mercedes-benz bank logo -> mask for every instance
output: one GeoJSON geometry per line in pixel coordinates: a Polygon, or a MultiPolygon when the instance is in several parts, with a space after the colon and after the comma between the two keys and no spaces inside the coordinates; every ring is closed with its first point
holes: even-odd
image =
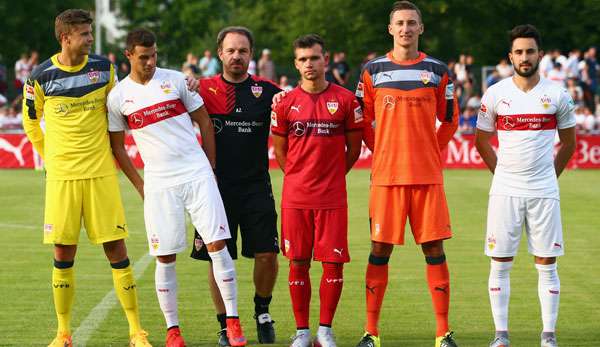
{"type": "Polygon", "coordinates": [[[383,98],[383,105],[385,109],[390,110],[394,108],[395,106],[395,98],[391,95],[385,95],[383,98]]]}
{"type": "Polygon", "coordinates": [[[292,131],[293,130],[294,135],[299,137],[304,135],[306,130],[306,125],[299,121],[295,121],[291,126],[292,131]]]}
{"type": "Polygon", "coordinates": [[[509,116],[505,116],[503,120],[503,124],[505,129],[508,130],[512,130],[515,125],[509,116]]]}
{"type": "Polygon", "coordinates": [[[135,113],[131,115],[133,124],[138,128],[141,128],[143,125],[144,121],[142,116],[138,113],[135,113]]]}
{"type": "Polygon", "coordinates": [[[213,118],[212,120],[214,129],[214,133],[217,134],[221,132],[223,128],[223,124],[221,120],[217,118],[213,118]]]}

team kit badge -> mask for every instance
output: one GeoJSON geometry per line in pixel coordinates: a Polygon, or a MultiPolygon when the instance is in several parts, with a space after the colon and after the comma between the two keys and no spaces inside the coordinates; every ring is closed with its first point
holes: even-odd
{"type": "Polygon", "coordinates": [[[428,71],[422,71],[420,74],[420,78],[424,85],[428,84],[431,81],[432,77],[432,72],[428,71]]]}
{"type": "Polygon", "coordinates": [[[96,83],[99,81],[100,77],[100,72],[98,71],[90,70],[87,74],[88,77],[91,82],[92,83],[96,83]]]}
{"type": "Polygon", "coordinates": [[[335,114],[335,113],[338,109],[338,102],[334,101],[330,101],[326,103],[327,108],[330,114],[335,114]]]}
{"type": "Polygon", "coordinates": [[[251,91],[253,95],[257,98],[258,98],[262,95],[263,89],[263,87],[262,86],[254,85],[255,86],[251,86],[251,91]]]}

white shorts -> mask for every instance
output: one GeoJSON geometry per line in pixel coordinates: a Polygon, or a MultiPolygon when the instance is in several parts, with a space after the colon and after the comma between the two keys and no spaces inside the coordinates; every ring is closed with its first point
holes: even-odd
{"type": "Polygon", "coordinates": [[[202,177],[202,178],[179,185],[159,190],[145,189],[144,214],[150,255],[156,256],[176,254],[187,249],[187,235],[185,211],[189,213],[192,223],[207,244],[218,240],[227,239],[231,237],[222,200],[214,177],[202,177]]]}
{"type": "Polygon", "coordinates": [[[528,242],[528,252],[539,257],[556,257],[564,254],[564,249],[559,200],[548,198],[533,198],[491,195],[489,199],[487,222],[487,230],[485,246],[485,254],[491,257],[514,257],[517,253],[524,224],[528,242]]]}

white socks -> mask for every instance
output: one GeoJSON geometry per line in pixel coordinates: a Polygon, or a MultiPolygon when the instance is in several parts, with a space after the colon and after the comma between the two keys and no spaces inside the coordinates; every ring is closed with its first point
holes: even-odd
{"type": "Polygon", "coordinates": [[[492,312],[496,331],[508,331],[508,313],[510,294],[510,273],[513,263],[512,261],[506,262],[499,262],[492,259],[491,264],[488,285],[489,294],[492,312]]]}
{"type": "Polygon", "coordinates": [[[226,247],[221,250],[216,252],[208,252],[211,259],[215,281],[218,287],[225,306],[227,317],[238,317],[237,304],[237,283],[234,263],[226,247]]]}
{"type": "Polygon", "coordinates": [[[543,332],[555,332],[555,328],[558,314],[560,291],[560,282],[557,271],[557,263],[546,265],[535,264],[539,274],[538,281],[538,292],[541,308],[543,327],[543,332]]]}
{"type": "Polygon", "coordinates": [[[177,283],[175,267],[176,262],[168,263],[162,263],[157,260],[156,262],[155,277],[155,283],[156,291],[160,307],[166,320],[167,328],[174,326],[179,325],[178,315],[177,292],[177,283]]]}

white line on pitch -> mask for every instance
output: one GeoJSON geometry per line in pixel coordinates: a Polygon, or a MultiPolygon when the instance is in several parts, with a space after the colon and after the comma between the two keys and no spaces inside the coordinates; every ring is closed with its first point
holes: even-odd
{"type": "MultiPolygon", "coordinates": [[[[94,307],[73,334],[74,345],[82,347],[86,346],[88,341],[94,332],[105,319],[109,312],[117,303],[117,298],[115,294],[115,290],[113,289],[105,295],[103,299],[94,307]]],[[[150,254],[146,254],[134,264],[133,271],[136,282],[146,269],[153,258],[150,254]]]]}
{"type": "Polygon", "coordinates": [[[43,230],[43,225],[36,226],[32,225],[24,224],[4,223],[0,223],[0,228],[11,228],[30,229],[36,229],[43,230]]]}

